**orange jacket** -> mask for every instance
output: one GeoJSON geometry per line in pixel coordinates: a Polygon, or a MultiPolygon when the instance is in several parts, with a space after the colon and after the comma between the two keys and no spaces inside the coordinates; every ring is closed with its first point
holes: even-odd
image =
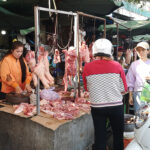
{"type": "Polygon", "coordinates": [[[19,86],[24,90],[26,84],[30,84],[30,82],[32,79],[31,73],[30,73],[26,62],[24,58],[24,60],[26,67],[26,79],[24,83],[22,83],[22,73],[20,64],[19,59],[17,59],[11,54],[10,54],[4,58],[1,63],[0,70],[0,74],[2,85],[1,91],[5,93],[15,92],[15,88],[18,86],[19,86]]]}

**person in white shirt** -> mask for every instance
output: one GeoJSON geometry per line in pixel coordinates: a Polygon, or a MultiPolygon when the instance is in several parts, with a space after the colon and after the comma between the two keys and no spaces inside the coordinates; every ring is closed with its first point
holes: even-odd
{"type": "Polygon", "coordinates": [[[137,53],[139,57],[139,60],[134,61],[131,65],[126,76],[127,84],[129,91],[129,104],[132,105],[134,104],[134,112],[136,113],[140,108],[142,106],[146,103],[140,100],[141,92],[143,88],[144,84],[146,81],[150,76],[150,60],[147,56],[149,52],[149,44],[146,42],[140,42],[140,44],[139,42],[135,48],[137,53]]]}

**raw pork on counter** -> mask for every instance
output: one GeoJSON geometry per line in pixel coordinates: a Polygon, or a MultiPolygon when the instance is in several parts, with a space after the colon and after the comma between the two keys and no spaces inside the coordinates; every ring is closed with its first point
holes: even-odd
{"type": "MultiPolygon", "coordinates": [[[[90,103],[84,97],[78,98],[75,99],[75,102],[70,101],[69,99],[65,100],[63,100],[64,96],[63,98],[64,93],[65,95],[64,91],[60,91],[59,93],[63,95],[57,95],[50,97],[53,98],[48,100],[42,99],[40,102],[40,110],[45,113],[50,115],[50,116],[59,120],[70,120],[74,119],[84,113],[89,113],[90,111],[90,103]],[[55,100],[53,99],[54,97],[55,99],[55,100]]],[[[15,110],[14,112],[15,114],[19,114],[19,113],[23,112],[25,115],[30,116],[34,115],[36,112],[36,106],[32,105],[33,104],[21,103],[20,105],[16,105],[14,106],[15,110]]],[[[70,94],[69,94],[67,90],[67,95],[70,95],[71,95],[71,91],[70,94]]]]}

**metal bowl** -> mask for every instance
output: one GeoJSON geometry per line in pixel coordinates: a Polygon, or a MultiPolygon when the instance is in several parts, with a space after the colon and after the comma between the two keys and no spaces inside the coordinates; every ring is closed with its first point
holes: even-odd
{"type": "Polygon", "coordinates": [[[135,119],[135,116],[130,114],[124,114],[124,132],[133,132],[135,127],[135,122],[134,119],[131,123],[130,119],[132,118],[135,119]]]}
{"type": "Polygon", "coordinates": [[[12,93],[8,93],[10,94],[6,94],[6,102],[13,104],[27,103],[31,102],[30,101],[29,94],[22,94],[12,93]]]}

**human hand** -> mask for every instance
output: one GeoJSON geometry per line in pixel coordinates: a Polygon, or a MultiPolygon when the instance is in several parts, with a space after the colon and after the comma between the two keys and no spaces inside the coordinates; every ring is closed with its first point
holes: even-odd
{"type": "Polygon", "coordinates": [[[133,97],[131,96],[129,96],[129,104],[132,105],[133,105],[133,97]]]}
{"type": "Polygon", "coordinates": [[[25,90],[28,92],[32,92],[32,88],[31,88],[30,84],[26,84],[25,86],[25,90]]]}
{"type": "Polygon", "coordinates": [[[24,91],[19,87],[21,86],[17,86],[15,89],[15,92],[18,93],[22,93],[24,91]]]}
{"type": "Polygon", "coordinates": [[[150,80],[150,76],[148,76],[144,78],[147,80],[150,80]]]}

